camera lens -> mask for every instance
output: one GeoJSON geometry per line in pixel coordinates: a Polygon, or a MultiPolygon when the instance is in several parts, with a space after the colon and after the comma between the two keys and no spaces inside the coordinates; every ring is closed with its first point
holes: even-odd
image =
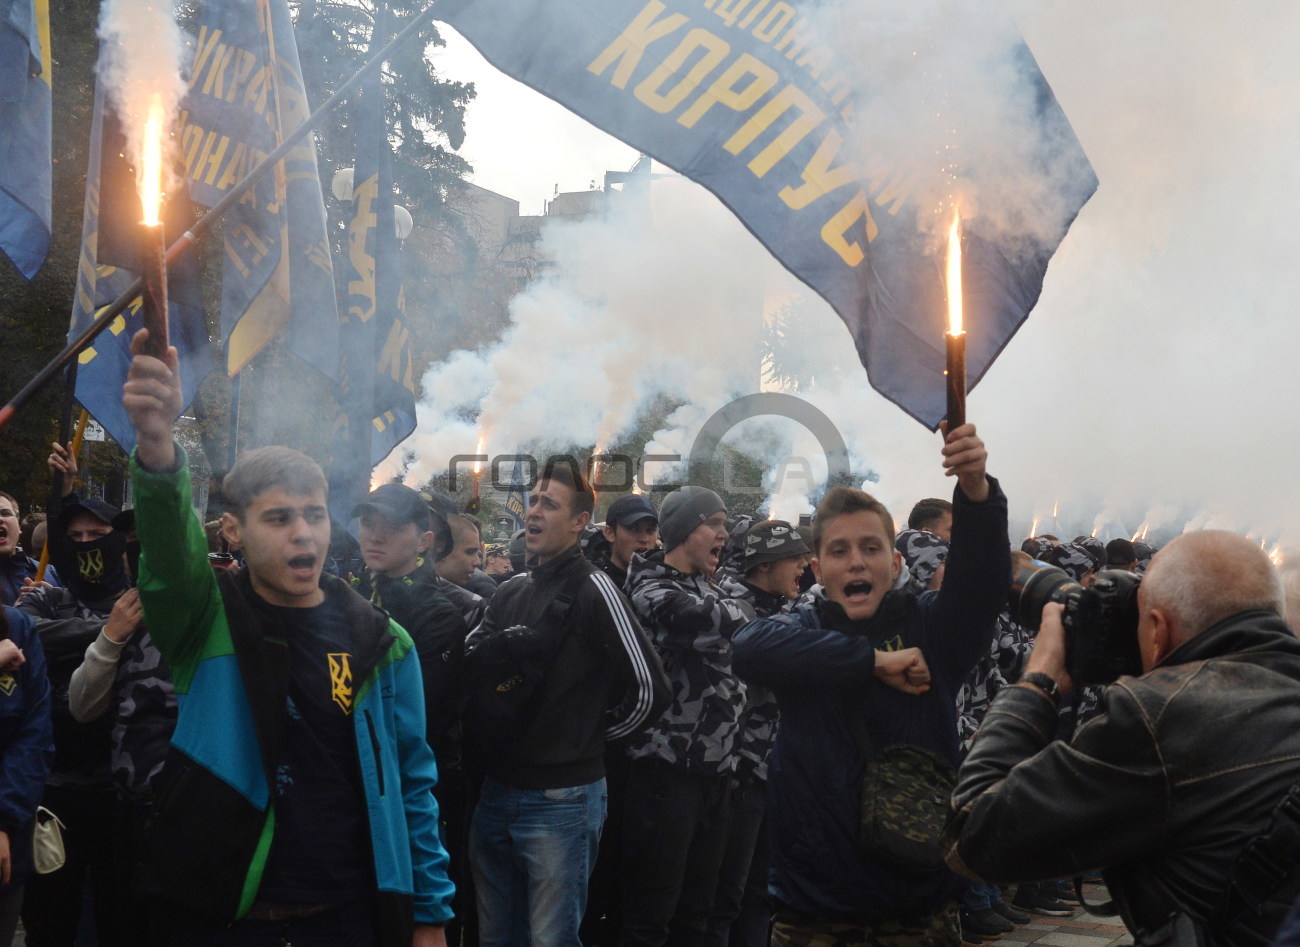
{"type": "Polygon", "coordinates": [[[1081,587],[1065,572],[1058,568],[1035,561],[1020,568],[1013,578],[1008,600],[1011,616],[1017,622],[1025,627],[1036,631],[1040,627],[1043,607],[1050,602],[1065,603],[1071,595],[1082,591],[1081,587]]]}

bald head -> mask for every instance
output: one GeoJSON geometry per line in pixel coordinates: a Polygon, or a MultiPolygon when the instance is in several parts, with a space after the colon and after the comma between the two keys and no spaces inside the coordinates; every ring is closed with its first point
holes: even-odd
{"type": "Polygon", "coordinates": [[[1267,610],[1281,615],[1284,609],[1282,590],[1278,575],[1269,557],[1251,540],[1229,532],[1209,530],[1185,534],[1171,542],[1153,558],[1140,588],[1140,606],[1144,620],[1157,610],[1167,619],[1171,650],[1232,615],[1250,610],[1267,610]]]}
{"type": "Polygon", "coordinates": [[[1300,623],[1300,549],[1287,549],[1283,551],[1279,572],[1284,594],[1286,610],[1284,616],[1293,629],[1300,623]]]}

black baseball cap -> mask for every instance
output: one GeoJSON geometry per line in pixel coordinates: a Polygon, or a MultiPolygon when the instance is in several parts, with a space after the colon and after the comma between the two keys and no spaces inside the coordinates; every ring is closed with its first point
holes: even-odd
{"type": "Polygon", "coordinates": [[[59,513],[57,524],[60,528],[65,527],[72,517],[79,512],[85,512],[116,528],[114,521],[120,514],[119,509],[96,497],[81,498],[63,507],[59,513]]]}
{"type": "Polygon", "coordinates": [[[1135,560],[1137,556],[1134,543],[1129,540],[1121,538],[1116,538],[1107,543],[1105,548],[1107,565],[1125,565],[1135,560]]]}
{"type": "Polygon", "coordinates": [[[635,494],[630,494],[617,498],[610,506],[606,515],[606,524],[612,526],[625,526],[648,519],[658,522],[658,516],[650,500],[643,496],[635,494]]]}
{"type": "Polygon", "coordinates": [[[425,499],[415,490],[402,484],[391,483],[382,485],[368,495],[365,501],[357,505],[352,515],[356,518],[369,509],[378,513],[395,526],[403,526],[409,523],[414,523],[423,531],[427,531],[431,528],[430,521],[431,514],[429,506],[425,499]]]}

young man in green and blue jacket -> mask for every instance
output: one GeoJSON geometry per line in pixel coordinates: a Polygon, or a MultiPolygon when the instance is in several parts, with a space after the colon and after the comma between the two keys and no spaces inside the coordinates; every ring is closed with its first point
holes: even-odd
{"type": "Polygon", "coordinates": [[[303,944],[443,946],[453,888],[447,877],[447,855],[438,837],[435,759],[425,739],[422,685],[418,657],[407,632],[340,581],[321,572],[330,544],[325,478],[313,460],[287,448],[263,448],[241,456],[222,486],[230,511],[223,517],[223,535],[244,553],[246,569],[218,576],[208,565],[203,530],[192,509],[185,455],[171,437],[182,404],[175,349],[162,360],[143,354],[147,331],[133,339],[134,357],[123,396],[139,445],[132,458],[137,528],[143,551],[139,586],[147,624],[173,672],[180,716],[145,858],[147,889],[177,909],[176,943],[226,945],[261,944],[270,935],[303,944]]]}

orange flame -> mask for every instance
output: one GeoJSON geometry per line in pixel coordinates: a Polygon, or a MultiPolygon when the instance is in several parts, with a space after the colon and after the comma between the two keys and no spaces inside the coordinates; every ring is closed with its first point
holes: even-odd
{"type": "Polygon", "coordinates": [[[962,259],[959,210],[955,209],[948,239],[947,266],[948,334],[959,335],[963,333],[962,276],[962,259]]]}
{"type": "MultiPolygon", "coordinates": [[[[480,433],[476,447],[476,455],[483,455],[486,447],[486,435],[480,433]]],[[[483,463],[482,460],[476,460],[474,464],[473,471],[474,477],[481,476],[483,463]]]]}
{"type": "Polygon", "coordinates": [[[1059,500],[1054,502],[1053,510],[1052,515],[1054,519],[1058,517],[1059,511],[1059,500]]]}
{"type": "Polygon", "coordinates": [[[1275,568],[1281,568],[1284,564],[1285,559],[1280,542],[1273,547],[1269,553],[1269,557],[1275,568]]]}
{"type": "Polygon", "coordinates": [[[1032,522],[1030,533],[1028,538],[1036,538],[1039,522],[1039,517],[1035,516],[1032,522]]]}
{"type": "Polygon", "coordinates": [[[157,226],[161,223],[160,214],[162,199],[162,174],[163,130],[165,116],[161,96],[155,94],[151,99],[145,126],[144,151],[142,156],[140,186],[144,218],[143,223],[148,226],[157,226]]]}
{"type": "Polygon", "coordinates": [[[1148,523],[1143,523],[1143,525],[1135,532],[1131,538],[1131,542],[1137,542],[1145,538],[1148,527],[1148,523]]]}

